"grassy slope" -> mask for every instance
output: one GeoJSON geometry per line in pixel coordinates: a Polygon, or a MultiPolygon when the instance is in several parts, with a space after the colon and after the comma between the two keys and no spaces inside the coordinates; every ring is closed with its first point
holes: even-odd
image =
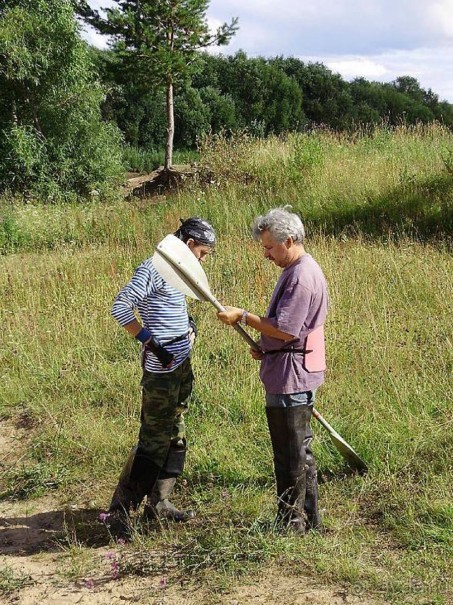
{"type": "MultiPolygon", "coordinates": [[[[110,320],[109,309],[113,296],[159,239],[176,226],[179,216],[202,215],[212,220],[220,234],[218,251],[206,267],[214,293],[223,301],[263,312],[279,271],[263,261],[259,247],[248,240],[248,226],[256,214],[278,204],[290,203],[303,215],[309,235],[307,248],[322,265],[329,282],[332,302],[327,331],[330,370],[316,407],[369,463],[370,471],[366,478],[348,477],[325,432],[315,424],[318,467],[326,480],[321,487],[321,503],[330,533],[299,540],[274,534],[270,527],[274,506],[271,453],[256,365],[235,333],[216,322],[213,307],[191,303],[201,331],[194,360],[197,382],[188,423],[191,448],[186,471],[187,485],[180,488],[179,498],[192,502],[202,513],[206,525],[172,529],[152,538],[181,554],[180,564],[191,569],[217,571],[219,581],[262,561],[276,559],[386,595],[393,602],[446,603],[453,512],[451,505],[451,387],[452,211],[452,135],[439,127],[388,132],[380,129],[368,137],[349,139],[325,133],[256,143],[240,137],[233,147],[218,139],[204,150],[203,162],[215,175],[209,189],[196,186],[158,205],[136,202],[115,205],[3,207],[0,240],[4,253],[0,275],[3,340],[0,348],[1,414],[23,416],[35,431],[27,461],[8,471],[4,496],[31,497],[57,485],[62,500],[92,501],[105,507],[125,454],[137,435],[139,400],[137,346],[110,320]]],[[[147,538],[137,537],[137,545],[147,545],[147,538]]]]}

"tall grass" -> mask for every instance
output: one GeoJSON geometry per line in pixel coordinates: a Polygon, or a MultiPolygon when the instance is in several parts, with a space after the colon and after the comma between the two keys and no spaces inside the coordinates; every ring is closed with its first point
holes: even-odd
{"type": "Polygon", "coordinates": [[[383,596],[392,602],[447,603],[453,512],[451,505],[452,297],[451,219],[452,181],[447,150],[452,148],[452,134],[439,126],[376,132],[353,139],[322,132],[264,141],[237,140],[234,145],[219,139],[206,143],[202,163],[211,185],[200,182],[156,205],[145,202],[76,206],[4,206],[0,320],[4,326],[0,354],[1,395],[0,415],[27,418],[33,440],[27,456],[4,475],[4,497],[29,497],[54,488],[61,501],[105,507],[126,453],[137,437],[139,406],[139,369],[137,345],[109,317],[111,300],[139,262],[152,253],[155,242],[177,226],[179,217],[195,214],[211,219],[219,233],[218,249],[205,267],[212,289],[219,299],[263,314],[279,270],[264,262],[259,246],[249,240],[251,218],[272,206],[290,202],[304,216],[308,233],[307,249],[323,266],[330,286],[331,305],[327,329],[329,367],[326,383],[319,392],[317,407],[370,465],[367,477],[348,476],[326,433],[315,423],[315,451],[322,481],[320,498],[328,533],[299,539],[275,534],[271,526],[275,506],[271,453],[257,368],[238,336],[217,321],[213,309],[203,303],[190,303],[200,334],[193,360],[197,379],[188,420],[190,450],[185,476],[176,498],[199,509],[201,524],[137,536],[138,559],[123,561],[124,573],[141,572],[149,545],[170,549],[181,568],[199,574],[207,573],[219,583],[271,560],[317,574],[326,581],[336,579],[383,596]]]}
{"type": "MultiPolygon", "coordinates": [[[[164,152],[157,150],[143,150],[145,149],[129,146],[125,146],[123,150],[123,163],[127,171],[134,172],[151,172],[164,164],[164,152]]],[[[199,155],[196,151],[190,150],[175,150],[173,160],[174,165],[187,164],[197,161],[199,155]]]]}

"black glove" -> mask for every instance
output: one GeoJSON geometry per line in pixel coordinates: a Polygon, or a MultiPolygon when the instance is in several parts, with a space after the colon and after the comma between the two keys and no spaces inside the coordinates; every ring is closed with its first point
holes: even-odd
{"type": "Polygon", "coordinates": [[[160,342],[153,336],[152,335],[150,339],[145,343],[144,342],[145,349],[150,350],[159,360],[164,368],[170,367],[175,358],[173,354],[166,350],[160,342]]]}

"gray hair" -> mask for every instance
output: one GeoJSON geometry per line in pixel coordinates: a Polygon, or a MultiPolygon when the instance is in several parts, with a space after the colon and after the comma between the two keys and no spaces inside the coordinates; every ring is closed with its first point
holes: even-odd
{"type": "Polygon", "coordinates": [[[305,230],[302,221],[298,215],[288,210],[292,207],[288,205],[283,207],[279,207],[271,210],[265,215],[256,218],[252,226],[252,235],[255,240],[260,240],[260,234],[264,231],[268,231],[277,242],[284,243],[290,236],[295,244],[303,244],[305,236],[305,230]]]}

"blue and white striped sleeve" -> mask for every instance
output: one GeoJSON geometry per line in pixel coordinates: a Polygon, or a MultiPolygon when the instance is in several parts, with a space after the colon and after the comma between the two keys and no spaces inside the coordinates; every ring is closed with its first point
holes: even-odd
{"type": "Polygon", "coordinates": [[[121,326],[123,327],[136,319],[134,312],[140,302],[144,300],[152,291],[153,277],[149,267],[143,262],[136,270],[130,282],[123,287],[116,297],[112,306],[111,313],[121,326]]]}

